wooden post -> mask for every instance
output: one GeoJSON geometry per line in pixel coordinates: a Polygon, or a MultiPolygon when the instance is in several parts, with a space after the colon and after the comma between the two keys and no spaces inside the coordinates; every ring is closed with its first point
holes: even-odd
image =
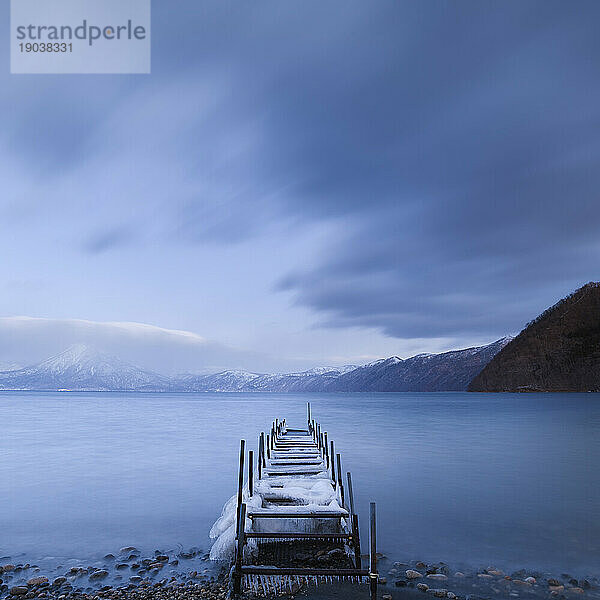
{"type": "Polygon", "coordinates": [[[251,449],[249,452],[248,476],[249,492],[250,497],[253,495],[254,463],[254,453],[251,449]]]}
{"type": "Polygon", "coordinates": [[[344,493],[343,478],[341,466],[341,456],[339,452],[336,457],[337,459],[337,473],[338,487],[339,487],[342,506],[343,508],[345,505],[345,500],[344,493]]]}
{"type": "Polygon", "coordinates": [[[236,558],[234,575],[233,590],[234,596],[239,596],[241,593],[241,587],[242,573],[241,571],[243,559],[243,551],[245,540],[245,528],[246,504],[242,503],[239,509],[238,515],[237,536],[236,558]]]}
{"type": "Polygon", "coordinates": [[[358,514],[352,514],[351,517],[353,540],[354,544],[355,556],[355,563],[357,569],[362,570],[362,564],[360,542],[360,537],[358,521],[358,514]]]}
{"type": "Polygon", "coordinates": [[[262,479],[263,458],[262,454],[262,450],[259,445],[258,458],[258,480],[262,479]]]}
{"type": "Polygon", "coordinates": [[[371,600],[376,600],[377,594],[377,585],[378,581],[376,547],[376,504],[373,502],[370,503],[370,568],[369,572],[370,582],[370,590],[371,600]]]}
{"type": "Polygon", "coordinates": [[[309,427],[310,427],[311,419],[311,407],[310,402],[307,402],[307,422],[309,427]]]}
{"type": "Polygon", "coordinates": [[[328,437],[328,433],[326,432],[324,433],[325,451],[326,466],[328,470],[329,468],[329,450],[328,437]]]}
{"type": "Polygon", "coordinates": [[[264,468],[266,467],[265,446],[265,441],[264,432],[261,432],[260,437],[260,447],[262,459],[262,467],[264,468]]]}
{"type": "MultiPolygon", "coordinates": [[[[244,460],[245,456],[245,440],[240,440],[240,452],[239,467],[238,486],[237,509],[236,515],[237,517],[236,531],[239,539],[239,533],[241,518],[241,512],[242,506],[245,506],[242,501],[243,495],[244,460]]],[[[241,562],[240,565],[240,569],[237,569],[237,554],[236,556],[236,569],[234,573],[234,579],[233,583],[234,587],[234,593],[239,595],[241,588],[241,562]]]]}
{"type": "Polygon", "coordinates": [[[333,440],[331,440],[330,445],[330,453],[331,471],[332,479],[335,485],[336,480],[335,467],[335,457],[334,444],[333,440]]]}
{"type": "Polygon", "coordinates": [[[353,491],[351,473],[347,472],[348,491],[350,507],[350,514],[353,515],[355,514],[354,505],[353,491]]]}
{"type": "Polygon", "coordinates": [[[271,455],[270,438],[269,434],[267,434],[266,437],[267,454],[267,458],[270,459],[271,455]]]}
{"type": "Polygon", "coordinates": [[[244,470],[245,446],[245,441],[243,438],[240,443],[239,473],[238,480],[238,494],[237,503],[238,511],[242,501],[244,470]]]}

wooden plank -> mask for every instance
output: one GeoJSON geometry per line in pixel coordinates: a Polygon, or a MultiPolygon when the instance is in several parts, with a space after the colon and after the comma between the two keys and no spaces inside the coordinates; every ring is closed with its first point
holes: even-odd
{"type": "Polygon", "coordinates": [[[282,575],[328,576],[351,577],[367,577],[370,573],[366,570],[350,569],[330,569],[308,568],[278,567],[254,565],[246,565],[242,567],[242,574],[282,575]]]}
{"type": "Polygon", "coordinates": [[[318,449],[315,443],[311,441],[310,442],[296,441],[290,441],[288,442],[280,440],[275,441],[275,446],[284,447],[310,448],[318,449]]]}
{"type": "Polygon", "coordinates": [[[329,511],[317,512],[293,512],[287,513],[281,512],[251,511],[253,512],[248,512],[246,516],[251,519],[262,518],[296,519],[301,518],[313,518],[317,519],[324,518],[348,518],[348,511],[333,512],[329,511]]]}
{"type": "Polygon", "coordinates": [[[290,533],[283,533],[281,532],[273,533],[248,532],[244,534],[246,538],[282,539],[329,539],[327,540],[336,539],[350,539],[353,535],[345,533],[315,533],[311,532],[305,533],[296,532],[290,533]]]}
{"type": "Polygon", "coordinates": [[[272,466],[317,466],[322,464],[321,461],[300,461],[302,460],[278,461],[272,460],[270,464],[272,466]]]}
{"type": "Polygon", "coordinates": [[[274,477],[280,476],[285,477],[293,476],[298,475],[308,476],[313,475],[317,475],[325,472],[321,470],[316,471],[267,471],[267,475],[274,477]]]}
{"type": "Polygon", "coordinates": [[[309,451],[289,449],[279,449],[273,451],[273,458],[279,458],[283,459],[294,458],[319,458],[320,455],[314,451],[309,451]]]}

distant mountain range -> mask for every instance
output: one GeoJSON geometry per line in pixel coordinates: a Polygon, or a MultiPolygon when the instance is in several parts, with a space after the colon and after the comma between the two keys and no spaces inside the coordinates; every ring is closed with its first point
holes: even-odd
{"type": "Polygon", "coordinates": [[[406,359],[394,356],[361,366],[323,367],[301,372],[282,374],[265,374],[234,370],[205,375],[186,374],[169,377],[145,370],[85,346],[74,346],[59,354],[31,367],[0,369],[0,390],[144,391],[149,392],[343,392],[450,391],[600,391],[600,282],[590,282],[545,311],[527,326],[516,338],[506,337],[487,345],[436,354],[422,354],[406,359]]]}
{"type": "Polygon", "coordinates": [[[36,390],[186,392],[311,392],[422,391],[464,391],[475,376],[512,338],[503,338],[489,345],[437,354],[423,354],[407,359],[395,357],[384,359],[362,366],[322,367],[302,372],[283,374],[262,374],[236,370],[230,370],[208,375],[187,374],[171,377],[144,370],[85,346],[73,346],[62,353],[30,367],[0,372],[0,390],[36,390]]]}
{"type": "Polygon", "coordinates": [[[590,282],[546,310],[526,327],[513,341],[494,357],[473,380],[469,387],[470,391],[498,391],[502,392],[531,391],[566,391],[570,392],[600,391],[600,282],[590,282]]]}

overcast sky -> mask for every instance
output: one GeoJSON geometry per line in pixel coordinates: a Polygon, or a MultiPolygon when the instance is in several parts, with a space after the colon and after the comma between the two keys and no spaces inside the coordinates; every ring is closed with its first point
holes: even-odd
{"type": "Polygon", "coordinates": [[[0,257],[0,364],[27,364],[82,340],[149,367],[170,371],[240,368],[262,371],[362,362],[394,354],[401,356],[484,343],[515,332],[547,306],[585,282],[600,279],[600,3],[596,1],[342,1],[306,0],[241,2],[184,0],[153,3],[152,74],[124,76],[33,76],[8,74],[8,3],[3,3],[0,33],[6,59],[0,73],[0,257]]]}

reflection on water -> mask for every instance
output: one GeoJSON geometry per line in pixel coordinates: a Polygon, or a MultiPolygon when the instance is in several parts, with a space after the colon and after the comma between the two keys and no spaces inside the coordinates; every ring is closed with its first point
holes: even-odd
{"type": "Polygon", "coordinates": [[[226,499],[235,492],[239,439],[245,436],[252,449],[259,431],[268,427],[273,416],[286,417],[289,423],[303,424],[306,400],[311,399],[314,413],[342,453],[345,469],[353,472],[355,494],[365,532],[369,500],[377,501],[380,550],[396,559],[418,559],[476,566],[523,567],[600,574],[600,542],[600,396],[595,394],[347,394],[320,395],[238,394],[163,394],[29,393],[1,393],[2,433],[0,440],[0,555],[94,557],[130,544],[147,549],[182,546],[209,548],[207,533],[226,499]]]}

